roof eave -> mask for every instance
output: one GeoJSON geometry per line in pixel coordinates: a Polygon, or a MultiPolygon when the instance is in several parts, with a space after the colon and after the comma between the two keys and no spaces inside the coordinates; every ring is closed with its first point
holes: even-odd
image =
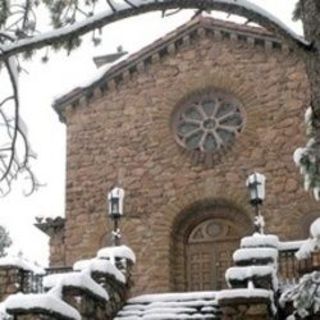
{"type": "Polygon", "coordinates": [[[258,27],[251,27],[209,18],[200,17],[185,24],[179,27],[172,32],[154,42],[140,51],[129,56],[127,60],[121,61],[120,63],[113,66],[97,80],[85,87],[78,87],[67,94],[55,100],[52,106],[59,116],[60,121],[66,123],[65,110],[69,105],[75,106],[78,105],[80,100],[84,97],[90,98],[96,87],[100,88],[104,92],[108,85],[111,80],[120,81],[116,78],[122,78],[122,73],[129,70],[137,69],[137,65],[142,62],[143,64],[152,63],[152,57],[167,49],[170,45],[175,43],[199,29],[210,30],[222,37],[224,33],[229,34],[230,38],[234,38],[239,41],[241,36],[247,38],[249,43],[254,44],[256,39],[265,41],[265,47],[271,47],[275,44],[282,46],[282,41],[266,30],[258,27]]]}

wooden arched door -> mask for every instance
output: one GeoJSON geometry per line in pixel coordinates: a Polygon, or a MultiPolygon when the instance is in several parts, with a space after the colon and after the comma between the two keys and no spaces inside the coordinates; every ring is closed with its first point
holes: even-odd
{"type": "Polygon", "coordinates": [[[227,220],[211,218],[201,222],[193,228],[187,237],[185,244],[187,283],[187,289],[190,291],[215,290],[219,290],[226,287],[224,277],[226,269],[232,265],[232,254],[239,246],[240,235],[234,223],[227,220]]]}

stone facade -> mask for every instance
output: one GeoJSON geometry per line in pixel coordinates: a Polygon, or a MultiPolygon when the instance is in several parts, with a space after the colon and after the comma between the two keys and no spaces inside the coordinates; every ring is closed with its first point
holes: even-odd
{"type": "MultiPolygon", "coordinates": [[[[83,92],[79,104],[66,106],[63,113],[67,128],[67,163],[66,218],[63,237],[64,241],[64,250],[51,249],[51,265],[71,265],[80,258],[88,258],[101,247],[109,243],[112,224],[106,213],[106,194],[116,183],[126,190],[125,216],[121,222],[123,240],[137,253],[137,264],[134,270],[134,293],[162,292],[186,289],[183,250],[185,235],[180,233],[181,227],[189,233],[190,227],[210,216],[229,221],[240,228],[243,235],[250,230],[253,213],[248,203],[248,196],[244,183],[249,173],[256,170],[267,176],[267,196],[263,209],[268,232],[277,234],[284,240],[304,238],[306,234],[301,228],[302,221],[318,208],[311,196],[303,190],[299,173],[292,160],[293,150],[304,143],[303,114],[309,102],[309,90],[303,63],[291,51],[278,45],[262,45],[254,36],[271,39],[272,35],[254,28],[244,31],[255,39],[247,42],[240,37],[227,36],[222,32],[216,33],[203,26],[201,20],[192,26],[192,34],[187,41],[177,42],[178,31],[147,49],[152,53],[148,63],[139,64],[135,72],[126,72],[120,82],[115,79],[108,82],[108,89],[94,88],[93,93],[83,92]],[[179,103],[190,94],[206,88],[218,88],[232,93],[244,106],[245,126],[232,147],[211,166],[200,162],[176,143],[172,130],[171,117],[179,103]],[[160,54],[165,43],[167,55],[160,54]]],[[[53,235],[51,244],[54,248],[59,241],[53,235]]]]}

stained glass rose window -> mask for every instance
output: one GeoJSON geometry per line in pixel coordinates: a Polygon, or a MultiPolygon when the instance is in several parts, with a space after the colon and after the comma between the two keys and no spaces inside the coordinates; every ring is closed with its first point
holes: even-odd
{"type": "Polygon", "coordinates": [[[207,90],[193,95],[184,100],[177,108],[173,116],[173,129],[177,143],[189,151],[198,151],[202,153],[211,153],[219,152],[233,143],[236,137],[242,131],[244,124],[244,120],[241,103],[236,98],[231,95],[219,90],[207,90]]]}

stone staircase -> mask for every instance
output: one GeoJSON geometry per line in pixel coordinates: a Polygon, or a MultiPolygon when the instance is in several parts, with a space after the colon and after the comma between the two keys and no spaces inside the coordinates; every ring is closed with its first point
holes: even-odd
{"type": "Polygon", "coordinates": [[[0,284],[5,280],[5,291],[0,291],[3,301],[0,305],[0,320],[39,320],[43,319],[52,320],[113,320],[118,311],[122,308],[127,298],[131,282],[131,268],[135,261],[135,255],[129,247],[122,245],[113,247],[107,247],[97,251],[97,256],[91,259],[78,261],[74,264],[72,269],[67,272],[42,275],[42,283],[40,292],[31,292],[26,289],[23,279],[25,271],[33,272],[19,260],[0,259],[0,284]]]}
{"type": "Polygon", "coordinates": [[[126,304],[118,313],[114,320],[170,320],[185,319],[183,320],[192,319],[221,319],[221,313],[216,301],[216,292],[192,292],[188,293],[174,293],[156,294],[144,295],[129,299],[126,304]]]}

